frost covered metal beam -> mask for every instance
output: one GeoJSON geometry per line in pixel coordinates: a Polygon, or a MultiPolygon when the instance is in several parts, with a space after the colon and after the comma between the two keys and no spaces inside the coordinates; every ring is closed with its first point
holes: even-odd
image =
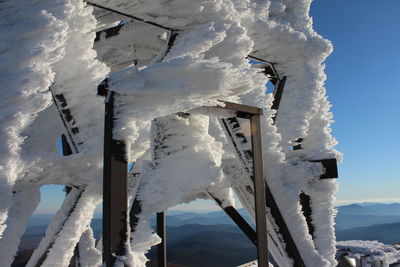
{"type": "Polygon", "coordinates": [[[249,118],[254,115],[263,115],[263,110],[259,108],[251,106],[234,103],[225,101],[220,101],[224,103],[224,106],[219,106],[222,108],[223,108],[235,111],[237,112],[237,117],[245,118],[249,118]]]}
{"type": "Polygon", "coordinates": [[[76,136],[79,132],[79,128],[75,126],[75,120],[71,114],[71,110],[68,107],[67,101],[66,100],[63,94],[55,94],[50,86],[49,90],[52,94],[52,98],[56,107],[59,112],[60,117],[66,132],[68,139],[69,143],[73,146],[70,147],[73,149],[73,153],[79,153],[78,146],[81,143],[77,143],[76,136]]]}
{"type": "Polygon", "coordinates": [[[167,267],[167,261],[166,244],[167,240],[166,239],[166,217],[164,212],[158,212],[157,214],[156,212],[157,231],[157,235],[161,238],[161,242],[157,246],[157,266],[160,267],[167,267]]]}
{"type": "Polygon", "coordinates": [[[114,111],[114,103],[115,93],[108,90],[108,96],[106,100],[105,111],[104,146],[103,188],[103,261],[107,267],[113,266],[119,256],[124,256],[126,253],[126,245],[129,240],[128,233],[128,199],[127,186],[128,166],[126,154],[126,146],[124,142],[113,139],[114,111]]]}
{"type": "Polygon", "coordinates": [[[338,178],[338,172],[337,163],[337,159],[335,158],[330,158],[332,159],[313,160],[311,162],[321,163],[324,169],[325,169],[325,173],[319,177],[321,178],[319,179],[327,179],[338,178]]]}
{"type": "Polygon", "coordinates": [[[168,41],[175,32],[168,31],[139,21],[129,20],[112,27],[97,31],[95,40],[94,41],[94,48],[97,52],[98,58],[109,66],[112,72],[120,70],[132,64],[139,67],[149,64],[152,60],[158,56],[160,52],[166,47],[168,41]]]}
{"type": "Polygon", "coordinates": [[[140,21],[144,23],[159,27],[160,28],[167,30],[176,31],[180,31],[177,29],[173,29],[151,21],[146,20],[142,18],[137,17],[130,14],[124,13],[126,12],[119,11],[113,8],[97,4],[91,1],[83,1],[85,2],[89,5],[112,12],[123,16],[128,17],[135,20],[140,21]]]}
{"type": "Polygon", "coordinates": [[[63,230],[67,223],[71,221],[74,213],[78,205],[79,200],[81,199],[84,192],[84,188],[74,188],[66,197],[63,202],[62,206],[58,212],[58,216],[55,216],[52,221],[48,227],[51,231],[46,230],[46,236],[43,238],[38,247],[34,252],[27,265],[27,266],[31,266],[40,267],[45,262],[50,250],[57,241],[63,237],[58,236],[63,230]]]}
{"type": "Polygon", "coordinates": [[[273,94],[274,99],[272,104],[271,109],[277,110],[276,111],[276,112],[273,116],[273,122],[275,123],[278,113],[279,107],[281,100],[283,92],[283,89],[286,82],[287,77],[285,75],[282,79],[278,79],[274,85],[275,85],[275,88],[273,94]]]}
{"type": "MultiPolygon", "coordinates": [[[[286,251],[288,255],[292,258],[294,262],[294,266],[299,267],[305,266],[298,249],[295,243],[284,219],[275,200],[275,199],[271,192],[267,183],[266,182],[265,187],[266,200],[264,203],[270,210],[272,216],[279,228],[278,231],[282,237],[286,245],[286,251]]],[[[234,147],[239,158],[244,164],[244,166],[248,166],[249,157],[248,153],[244,153],[244,151],[240,149],[240,145],[236,144],[236,140],[233,129],[231,129],[232,125],[229,124],[226,120],[222,120],[222,123],[228,134],[228,136],[231,140],[233,147],[234,147]]],[[[250,170],[252,169],[246,168],[250,178],[254,182],[254,178],[250,170]]]]}
{"type": "Polygon", "coordinates": [[[258,266],[268,266],[268,244],[267,240],[266,203],[267,202],[266,195],[266,188],[263,171],[262,156],[261,126],[260,117],[263,113],[263,110],[259,108],[245,105],[222,101],[225,105],[220,107],[222,108],[237,111],[237,117],[250,119],[252,153],[254,192],[256,223],[257,248],[258,260],[258,266]]]}
{"type": "MultiPolygon", "coordinates": [[[[29,266],[33,266],[40,267],[45,262],[50,250],[58,240],[62,238],[58,235],[63,231],[63,229],[69,220],[70,222],[72,214],[73,214],[78,204],[78,202],[81,198],[86,186],[80,186],[75,188],[68,186],[66,186],[67,195],[57,215],[52,221],[48,228],[53,228],[54,230],[49,232],[49,236],[45,236],[40,243],[38,248],[30,259],[29,262],[29,266]],[[69,202],[73,203],[72,205],[68,205],[69,202]],[[68,214],[63,217],[62,214],[68,214]]],[[[58,111],[66,132],[69,138],[63,133],[61,137],[63,155],[68,156],[79,152],[76,141],[74,139],[76,134],[79,133],[79,129],[74,126],[75,121],[67,104],[65,97],[61,94],[55,95],[51,89],[48,90],[52,93],[53,100],[58,111]]]]}
{"type": "MultiPolygon", "coordinates": [[[[253,159],[253,169],[255,201],[256,221],[257,240],[258,266],[261,267],[265,267],[269,266],[268,255],[267,229],[266,216],[266,207],[265,182],[263,172],[262,147],[261,134],[261,127],[260,114],[255,114],[250,117],[251,128],[253,159]]],[[[261,112],[262,115],[262,109],[261,112]]]]}
{"type": "MultiPolygon", "coordinates": [[[[141,65],[147,64],[150,60],[146,59],[147,63],[139,64],[144,59],[143,57],[147,58],[149,53],[153,53],[154,58],[156,56],[154,52],[160,50],[165,46],[159,36],[167,30],[169,37],[165,40],[169,40],[168,49],[171,47],[177,34],[181,33],[182,29],[174,29],[136,17],[132,15],[109,8],[105,7],[89,1],[84,1],[88,4],[133,20],[125,22],[96,32],[94,48],[97,52],[98,58],[112,68],[112,71],[116,71],[134,63],[141,65]],[[137,56],[132,56],[132,51],[136,52],[137,56]]],[[[246,57],[263,63],[263,73],[269,75],[271,82],[275,85],[286,77],[280,78],[272,62],[249,55],[246,57]]]]}
{"type": "Polygon", "coordinates": [[[257,236],[256,232],[247,222],[238,212],[233,206],[223,207],[222,202],[222,201],[211,194],[210,193],[211,196],[215,201],[223,210],[232,220],[242,231],[249,239],[253,244],[257,246],[257,236]]]}

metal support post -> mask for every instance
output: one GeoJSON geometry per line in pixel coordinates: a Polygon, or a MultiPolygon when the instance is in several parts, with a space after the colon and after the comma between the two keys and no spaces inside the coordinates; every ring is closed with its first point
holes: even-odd
{"type": "Polygon", "coordinates": [[[126,244],[129,240],[127,222],[128,201],[127,186],[127,170],[128,166],[126,158],[126,146],[124,142],[113,139],[114,113],[114,92],[108,91],[108,98],[106,98],[105,113],[104,148],[103,192],[103,261],[107,267],[113,266],[118,256],[122,256],[126,254],[126,244]]]}
{"type": "Polygon", "coordinates": [[[251,115],[250,119],[251,127],[251,137],[253,156],[253,168],[255,199],[256,228],[257,234],[257,241],[258,267],[267,267],[269,263],[268,262],[268,251],[267,234],[266,211],[266,206],[265,183],[263,175],[262,148],[260,115],[251,115]]]}
{"type": "Polygon", "coordinates": [[[161,243],[157,245],[157,266],[160,267],[166,267],[167,265],[166,244],[166,221],[165,214],[164,212],[160,212],[156,214],[157,224],[157,235],[162,239],[161,243]]]}

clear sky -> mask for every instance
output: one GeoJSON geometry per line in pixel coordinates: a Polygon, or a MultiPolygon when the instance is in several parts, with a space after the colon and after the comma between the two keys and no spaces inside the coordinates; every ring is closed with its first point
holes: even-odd
{"type": "MultiPolygon", "coordinates": [[[[329,98],[332,104],[335,122],[332,127],[335,136],[339,142],[337,149],[344,153],[345,160],[339,167],[339,175],[340,189],[336,196],[338,204],[360,202],[383,201],[393,202],[400,201],[400,95],[400,19],[400,0],[314,0],[311,12],[314,22],[315,30],[334,44],[334,52],[326,62],[326,71],[328,78],[326,85],[329,98]]],[[[59,206],[64,196],[61,186],[47,186],[42,190],[43,200],[37,212],[53,212],[55,208],[59,206]]],[[[193,209],[200,210],[209,209],[214,207],[212,202],[199,201],[191,205],[180,206],[179,209],[193,209]]]]}
{"type": "Polygon", "coordinates": [[[334,52],[326,62],[326,72],[328,76],[326,86],[334,115],[333,133],[339,142],[337,149],[344,153],[344,161],[339,168],[339,175],[340,189],[336,196],[338,204],[353,202],[374,201],[400,201],[400,144],[399,140],[400,124],[400,81],[400,0],[315,0],[312,5],[311,14],[313,18],[315,30],[334,44],[334,52]]]}

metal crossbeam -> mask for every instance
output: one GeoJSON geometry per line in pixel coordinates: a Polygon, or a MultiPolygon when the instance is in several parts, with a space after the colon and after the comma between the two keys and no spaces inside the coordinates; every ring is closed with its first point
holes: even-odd
{"type": "Polygon", "coordinates": [[[257,236],[256,232],[247,222],[238,212],[233,206],[223,207],[222,202],[222,201],[214,196],[210,193],[209,192],[210,195],[221,208],[243,232],[253,244],[257,246],[257,236]]]}
{"type": "MultiPolygon", "coordinates": [[[[265,190],[266,200],[264,203],[264,209],[266,205],[269,208],[272,216],[279,228],[279,232],[286,244],[286,252],[294,261],[294,266],[300,267],[305,266],[300,254],[294,241],[284,219],[272,194],[267,184],[265,184],[265,190]]],[[[235,139],[233,137],[233,133],[230,128],[228,123],[224,120],[222,120],[224,126],[230,138],[239,158],[243,162],[245,166],[249,164],[245,163],[249,160],[246,158],[244,158],[244,155],[240,149],[240,145],[236,143],[235,139]]],[[[254,184],[254,175],[249,174],[253,182],[254,184]]],[[[249,168],[245,170],[250,171],[249,168]]]]}

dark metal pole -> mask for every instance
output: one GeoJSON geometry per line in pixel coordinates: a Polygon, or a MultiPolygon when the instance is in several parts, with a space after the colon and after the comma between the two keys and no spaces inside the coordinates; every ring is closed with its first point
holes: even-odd
{"type": "Polygon", "coordinates": [[[126,254],[126,243],[129,242],[127,220],[128,203],[127,184],[127,170],[128,166],[126,156],[126,146],[124,142],[113,139],[114,113],[114,92],[108,91],[109,96],[106,100],[105,111],[104,149],[103,191],[103,260],[107,267],[113,266],[116,260],[117,256],[122,256],[126,254]]]}
{"type": "Polygon", "coordinates": [[[266,218],[266,206],[265,183],[263,175],[262,149],[261,132],[261,128],[260,115],[253,115],[250,117],[251,129],[251,136],[253,156],[253,168],[255,200],[256,227],[257,237],[257,241],[258,267],[265,267],[269,266],[268,259],[267,227],[266,218]]]}
{"type": "Polygon", "coordinates": [[[286,81],[286,76],[284,76],[280,81],[279,79],[276,85],[275,84],[275,89],[273,93],[274,99],[271,108],[272,109],[276,110],[276,112],[273,116],[272,118],[274,123],[276,122],[277,115],[283,92],[283,89],[285,85],[286,81]]]}
{"type": "Polygon", "coordinates": [[[161,243],[157,245],[157,266],[160,267],[167,267],[166,243],[166,221],[165,214],[164,212],[160,212],[156,214],[157,224],[157,235],[162,239],[161,243]]]}
{"type": "Polygon", "coordinates": [[[313,224],[311,214],[312,216],[311,201],[310,196],[306,194],[303,192],[301,192],[299,196],[300,202],[302,209],[303,214],[306,220],[307,225],[309,234],[314,238],[314,226],[313,224]]]}
{"type": "Polygon", "coordinates": [[[242,231],[249,239],[253,244],[257,246],[257,236],[255,231],[239,213],[235,208],[231,206],[225,207],[222,206],[222,201],[214,196],[210,193],[209,194],[223,210],[232,220],[242,231]]]}

